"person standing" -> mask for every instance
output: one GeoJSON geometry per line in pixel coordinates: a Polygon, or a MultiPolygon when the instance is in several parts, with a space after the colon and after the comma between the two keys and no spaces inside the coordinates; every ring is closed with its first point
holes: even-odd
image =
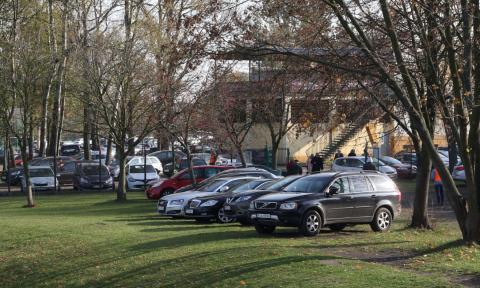
{"type": "Polygon", "coordinates": [[[334,159],[340,158],[344,157],[343,153],[339,150],[338,149],[334,156],[334,159]]]}
{"type": "Polygon", "coordinates": [[[303,174],[303,170],[301,166],[298,162],[299,161],[295,159],[294,161],[295,165],[295,173],[293,174],[301,175],[303,174]]]}
{"type": "Polygon", "coordinates": [[[349,152],[348,156],[351,157],[357,156],[355,150],[356,149],[351,149],[350,154],[349,152]]]}
{"type": "Polygon", "coordinates": [[[375,165],[373,164],[371,159],[369,157],[366,162],[363,166],[363,170],[368,171],[375,171],[377,170],[375,165]]]}
{"type": "Polygon", "coordinates": [[[437,202],[438,206],[443,206],[444,204],[444,194],[442,181],[437,169],[434,169],[434,187],[436,195],[437,202]]]}
{"type": "Polygon", "coordinates": [[[319,153],[316,153],[316,154],[312,160],[312,172],[320,172],[323,168],[323,159],[321,158],[319,153]]]}
{"type": "Polygon", "coordinates": [[[312,161],[314,157],[314,155],[312,154],[308,157],[307,161],[306,166],[307,164],[307,174],[311,174],[312,172],[312,161]]]}

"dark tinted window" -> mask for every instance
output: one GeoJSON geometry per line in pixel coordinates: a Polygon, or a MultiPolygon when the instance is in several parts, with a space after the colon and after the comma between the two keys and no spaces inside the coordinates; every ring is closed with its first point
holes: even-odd
{"type": "Polygon", "coordinates": [[[328,183],[330,182],[330,178],[326,177],[305,177],[293,182],[284,188],[283,191],[290,192],[305,192],[312,193],[323,192],[323,191],[328,183]]]}
{"type": "Polygon", "coordinates": [[[350,176],[352,177],[348,177],[351,187],[351,192],[355,193],[359,192],[363,192],[370,191],[372,190],[369,183],[368,183],[366,178],[363,176],[350,176]]]}
{"type": "Polygon", "coordinates": [[[300,178],[301,177],[290,176],[292,177],[286,177],[278,180],[274,180],[263,184],[256,188],[259,190],[265,189],[266,190],[274,190],[274,191],[282,189],[284,187],[285,187],[290,184],[294,181],[300,178]]]}
{"type": "Polygon", "coordinates": [[[229,187],[230,188],[221,192],[226,192],[234,190],[235,188],[253,180],[250,179],[240,179],[231,181],[227,184],[225,185],[229,187]]]}
{"type": "Polygon", "coordinates": [[[218,172],[219,171],[215,168],[205,168],[204,171],[205,169],[204,174],[205,172],[205,178],[208,178],[217,174],[218,172]]]}
{"type": "Polygon", "coordinates": [[[336,165],[342,166],[346,166],[346,159],[337,159],[335,163],[336,163],[336,165]]]}
{"type": "Polygon", "coordinates": [[[28,172],[30,172],[30,177],[53,177],[53,171],[50,169],[46,168],[42,168],[40,169],[32,169],[28,172]]]}
{"type": "MultiPolygon", "coordinates": [[[[204,169],[193,169],[193,171],[195,178],[205,178],[203,177],[204,173],[204,169]]],[[[183,180],[191,179],[189,171],[188,170],[186,171],[178,177],[178,179],[183,180]]]]}
{"type": "Polygon", "coordinates": [[[61,148],[61,153],[64,155],[73,155],[79,153],[80,153],[80,149],[78,145],[63,145],[61,148]]]}
{"type": "Polygon", "coordinates": [[[100,174],[100,173],[105,175],[110,173],[109,172],[108,170],[105,166],[93,165],[82,165],[82,170],[85,175],[96,175],[100,174]],[[99,167],[101,167],[101,171],[98,170],[100,170],[99,167]]]}
{"type": "Polygon", "coordinates": [[[352,167],[361,168],[363,167],[363,163],[358,159],[347,158],[347,162],[346,162],[348,167],[352,167]]]}
{"type": "Polygon", "coordinates": [[[212,192],[214,191],[227,182],[227,180],[221,179],[214,181],[211,183],[204,186],[197,190],[199,191],[208,192],[212,192]]]}
{"type": "Polygon", "coordinates": [[[144,170],[146,170],[146,173],[156,173],[156,171],[152,165],[130,165],[129,172],[132,173],[144,173],[144,170]]]}
{"type": "Polygon", "coordinates": [[[348,179],[343,177],[343,178],[336,179],[332,185],[331,186],[335,187],[339,190],[338,191],[337,193],[341,194],[342,193],[350,193],[350,189],[348,181],[348,179]]]}
{"type": "Polygon", "coordinates": [[[395,184],[389,179],[385,177],[379,176],[368,176],[369,180],[370,179],[374,186],[376,191],[395,191],[396,189],[395,184]]]}

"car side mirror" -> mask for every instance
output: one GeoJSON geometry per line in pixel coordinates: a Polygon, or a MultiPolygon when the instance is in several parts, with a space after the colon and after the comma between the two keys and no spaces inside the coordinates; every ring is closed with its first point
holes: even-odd
{"type": "Polygon", "coordinates": [[[334,186],[330,186],[328,191],[328,195],[333,195],[338,194],[339,190],[339,188],[334,186]]]}

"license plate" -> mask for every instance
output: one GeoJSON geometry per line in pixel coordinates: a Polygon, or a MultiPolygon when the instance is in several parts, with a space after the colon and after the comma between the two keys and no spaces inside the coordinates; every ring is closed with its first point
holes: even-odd
{"type": "Polygon", "coordinates": [[[160,211],[162,211],[166,208],[163,206],[158,206],[158,210],[160,211]]]}
{"type": "Polygon", "coordinates": [[[224,206],[224,210],[226,211],[230,211],[231,210],[231,206],[224,206]]]}
{"type": "Polygon", "coordinates": [[[257,214],[257,218],[259,218],[270,219],[271,217],[271,215],[269,214],[257,214]]]}
{"type": "Polygon", "coordinates": [[[188,209],[184,212],[187,214],[193,214],[193,209],[188,209]]]}

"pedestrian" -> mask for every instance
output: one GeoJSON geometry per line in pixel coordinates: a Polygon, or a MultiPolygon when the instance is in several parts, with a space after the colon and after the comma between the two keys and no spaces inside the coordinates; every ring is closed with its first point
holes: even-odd
{"type": "Polygon", "coordinates": [[[443,188],[442,181],[437,169],[434,169],[434,187],[436,195],[437,202],[438,206],[443,206],[444,204],[444,193],[443,188]]]}
{"type": "Polygon", "coordinates": [[[307,161],[306,166],[307,164],[307,174],[311,174],[312,172],[312,161],[314,157],[314,155],[312,154],[308,157],[307,161]]]}
{"type": "Polygon", "coordinates": [[[294,161],[295,165],[295,173],[293,174],[301,175],[303,174],[303,170],[301,166],[300,164],[299,166],[298,160],[295,159],[294,161]]]}
{"type": "Polygon", "coordinates": [[[350,153],[347,155],[350,157],[356,156],[356,154],[355,149],[351,149],[350,153]]]}
{"type": "Polygon", "coordinates": [[[339,150],[338,149],[334,156],[334,159],[340,158],[344,157],[343,153],[339,150]]]}
{"type": "Polygon", "coordinates": [[[363,166],[363,170],[368,171],[375,171],[377,170],[375,165],[372,162],[371,158],[368,158],[366,162],[363,166]]]}
{"type": "Polygon", "coordinates": [[[293,158],[288,162],[286,169],[287,169],[286,175],[288,176],[293,175],[297,173],[297,169],[296,164],[293,158]]]}
{"type": "Polygon", "coordinates": [[[217,156],[214,150],[212,149],[210,154],[209,165],[214,165],[216,164],[217,156]]]}
{"type": "Polygon", "coordinates": [[[321,158],[319,153],[316,153],[316,154],[312,160],[312,172],[321,172],[319,171],[323,170],[323,158],[321,158]]]}

